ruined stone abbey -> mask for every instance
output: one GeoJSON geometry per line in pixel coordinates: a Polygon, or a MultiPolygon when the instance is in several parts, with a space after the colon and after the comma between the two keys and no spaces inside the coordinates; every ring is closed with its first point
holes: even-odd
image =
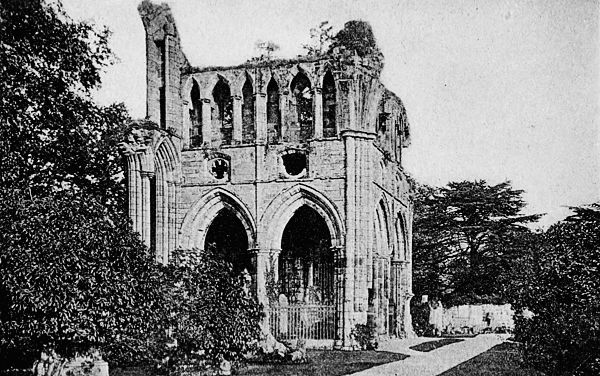
{"type": "Polygon", "coordinates": [[[135,228],[160,261],[167,263],[173,250],[212,247],[228,259],[236,270],[250,276],[252,290],[265,306],[270,329],[278,337],[329,340],[337,347],[346,348],[352,343],[350,334],[355,324],[373,322],[381,335],[404,336],[412,334],[409,304],[412,295],[411,268],[412,206],[409,198],[410,184],[401,166],[403,149],[409,145],[409,126],[403,102],[378,80],[384,63],[380,54],[361,56],[344,50],[325,55],[287,60],[261,60],[231,67],[192,67],[181,50],[177,29],[168,6],[144,1],[139,9],[146,32],[147,82],[147,120],[138,121],[124,147],[128,165],[129,212],[135,228]]]}

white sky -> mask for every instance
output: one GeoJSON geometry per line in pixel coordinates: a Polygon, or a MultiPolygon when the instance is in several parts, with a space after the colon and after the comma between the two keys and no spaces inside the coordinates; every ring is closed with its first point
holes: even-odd
{"type": "MultiPolygon", "coordinates": [[[[191,63],[198,66],[237,64],[256,54],[254,47],[256,40],[271,40],[282,46],[278,56],[291,57],[302,53],[301,44],[309,42],[309,29],[326,20],[339,29],[350,19],[363,19],[370,23],[386,60],[382,81],[404,101],[411,125],[412,145],[405,152],[404,166],[419,181],[441,186],[452,180],[485,179],[491,184],[510,179],[515,188],[526,190],[527,213],[549,213],[540,223],[544,225],[562,218],[568,212],[563,206],[584,204],[600,200],[600,143],[599,120],[600,111],[599,6],[596,1],[574,0],[507,1],[497,0],[371,0],[367,1],[287,0],[170,0],[170,4],[182,41],[183,49],[191,63]]],[[[74,18],[108,26],[113,32],[111,45],[120,62],[105,73],[103,87],[96,96],[101,103],[125,102],[133,117],[145,117],[145,43],[143,26],[137,12],[138,0],[63,0],[68,13],[74,18]]]]}

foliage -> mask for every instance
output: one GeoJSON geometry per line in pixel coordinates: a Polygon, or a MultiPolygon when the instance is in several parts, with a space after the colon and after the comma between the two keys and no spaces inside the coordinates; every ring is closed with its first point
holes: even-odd
{"type": "Polygon", "coordinates": [[[537,219],[537,215],[524,216],[519,214],[525,205],[522,196],[523,191],[513,189],[508,181],[493,186],[481,181],[452,182],[442,188],[423,186],[418,187],[415,197],[415,212],[413,241],[414,287],[416,295],[426,294],[433,298],[441,298],[445,305],[451,305],[475,303],[499,303],[502,299],[502,289],[497,278],[504,273],[503,265],[513,258],[515,250],[510,246],[510,240],[530,231],[523,225],[537,219]]]}
{"type": "Polygon", "coordinates": [[[177,345],[167,350],[163,356],[169,356],[171,365],[190,363],[200,363],[207,362],[215,365],[223,359],[231,361],[240,359],[242,355],[249,350],[251,345],[259,340],[260,330],[259,324],[262,317],[262,308],[249,293],[242,278],[233,272],[232,266],[219,257],[215,252],[195,249],[191,251],[176,251],[173,256],[173,262],[165,267],[167,301],[164,309],[168,314],[168,324],[174,331],[172,336],[177,345]]]}
{"type": "Polygon", "coordinates": [[[329,47],[329,52],[333,51],[337,48],[342,48],[348,51],[355,52],[361,57],[377,53],[379,52],[375,38],[371,27],[369,23],[361,20],[353,20],[345,23],[344,28],[337,33],[333,38],[333,40],[329,47]]]}
{"type": "Polygon", "coordinates": [[[356,324],[351,333],[351,337],[358,343],[359,349],[364,350],[376,350],[378,346],[377,338],[376,325],[372,322],[369,321],[367,324],[356,324]]]}
{"type": "Polygon", "coordinates": [[[411,310],[411,314],[413,329],[417,336],[432,336],[433,334],[432,326],[429,323],[429,319],[430,309],[428,304],[424,304],[419,301],[412,299],[410,308],[411,310]]]}
{"type": "Polygon", "coordinates": [[[272,41],[263,41],[259,40],[255,42],[255,49],[258,51],[259,55],[258,57],[254,57],[248,60],[250,62],[257,62],[268,61],[272,60],[274,52],[280,49],[279,45],[272,41]]]}
{"type": "Polygon", "coordinates": [[[160,274],[153,259],[148,255],[138,236],[129,230],[127,219],[121,216],[110,216],[106,208],[92,197],[68,192],[58,192],[48,197],[32,199],[17,192],[3,195],[8,199],[0,201],[0,242],[2,249],[0,256],[0,288],[3,298],[0,302],[0,363],[8,366],[12,363],[28,367],[41,350],[46,348],[55,349],[60,356],[71,357],[76,353],[85,353],[93,347],[99,348],[110,362],[125,354],[129,361],[146,360],[147,334],[153,332],[159,324],[156,313],[162,310],[160,274]]]}
{"type": "Polygon", "coordinates": [[[550,375],[595,375],[600,373],[600,268],[600,212],[598,204],[587,207],[575,208],[575,214],[566,220],[554,225],[540,237],[539,241],[528,249],[528,263],[523,262],[519,264],[520,270],[513,274],[514,282],[507,291],[517,309],[527,308],[535,314],[532,318],[521,318],[516,323],[515,338],[523,343],[524,358],[534,367],[550,375]]]}
{"type": "Polygon", "coordinates": [[[307,56],[316,56],[325,54],[333,40],[333,33],[332,35],[333,26],[329,25],[329,21],[323,21],[316,27],[310,29],[310,33],[311,43],[303,45],[303,49],[307,50],[307,56]]]}
{"type": "Polygon", "coordinates": [[[123,104],[104,107],[96,105],[91,98],[92,91],[99,86],[102,70],[112,62],[112,55],[108,47],[109,32],[87,23],[74,22],[64,12],[60,3],[40,0],[8,0],[0,2],[0,93],[0,186],[29,190],[33,196],[46,195],[55,190],[68,189],[94,194],[103,204],[120,209],[124,203],[123,173],[116,143],[122,138],[128,118],[123,104]]]}

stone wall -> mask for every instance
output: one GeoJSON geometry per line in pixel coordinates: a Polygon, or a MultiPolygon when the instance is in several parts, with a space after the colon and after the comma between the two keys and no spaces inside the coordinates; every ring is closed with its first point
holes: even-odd
{"type": "Polygon", "coordinates": [[[240,221],[248,238],[248,246],[255,256],[254,282],[257,296],[265,303],[266,276],[272,266],[269,260],[280,253],[282,232],[295,211],[304,206],[310,207],[322,217],[327,225],[335,258],[338,346],[350,347],[350,333],[355,324],[375,320],[380,332],[395,335],[411,335],[409,302],[412,295],[411,266],[412,210],[409,194],[411,187],[401,166],[401,150],[409,144],[408,122],[402,101],[380,83],[381,55],[362,58],[351,54],[248,63],[235,67],[191,68],[180,49],[178,33],[167,5],[157,5],[145,0],[139,8],[147,35],[147,120],[135,124],[136,133],[122,145],[129,162],[128,181],[131,215],[135,228],[161,261],[168,262],[170,254],[176,247],[205,247],[204,238],[214,218],[223,210],[231,211],[240,221]],[[217,115],[223,111],[223,99],[232,105],[224,118],[217,115]],[[202,134],[202,144],[192,144],[190,134],[202,134]],[[327,99],[323,101],[323,79],[327,76],[327,99]],[[327,121],[327,137],[324,137],[323,123],[327,121]],[[223,140],[228,131],[232,142],[223,140]],[[271,113],[271,123],[267,125],[267,113],[271,113]],[[310,105],[299,109],[300,101],[310,105]],[[278,107],[280,116],[272,116],[278,107]]]}

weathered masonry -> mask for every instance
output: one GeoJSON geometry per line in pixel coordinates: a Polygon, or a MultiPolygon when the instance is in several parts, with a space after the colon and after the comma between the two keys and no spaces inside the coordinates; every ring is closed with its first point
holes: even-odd
{"type": "Polygon", "coordinates": [[[192,68],[181,50],[178,32],[168,7],[145,1],[138,7],[146,30],[147,72],[147,120],[139,121],[124,147],[128,162],[129,209],[135,228],[160,261],[167,263],[174,248],[214,248],[228,258],[237,270],[251,274],[253,288],[259,300],[267,306],[271,333],[282,338],[333,339],[337,347],[349,347],[351,329],[358,323],[374,322],[381,334],[404,336],[412,334],[409,302],[412,296],[411,275],[411,240],[412,210],[409,198],[410,185],[401,166],[402,149],[409,145],[409,127],[404,106],[399,98],[382,85],[379,78],[383,64],[381,54],[363,57],[345,52],[318,57],[253,62],[234,67],[192,68]]]}

